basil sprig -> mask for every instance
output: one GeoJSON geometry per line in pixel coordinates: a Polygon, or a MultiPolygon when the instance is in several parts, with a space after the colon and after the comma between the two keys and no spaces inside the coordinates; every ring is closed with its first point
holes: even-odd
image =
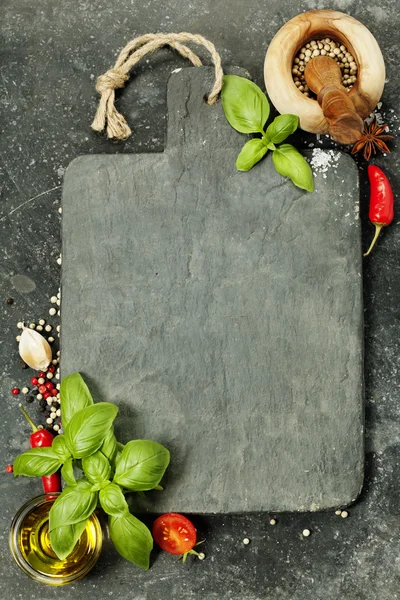
{"type": "Polygon", "coordinates": [[[106,402],[94,403],[89,391],[80,374],[76,373],[64,379],[61,388],[61,402],[63,414],[64,435],[57,435],[51,448],[34,448],[17,457],[14,463],[14,475],[39,476],[51,475],[61,467],[61,474],[67,484],[52,506],[49,518],[50,540],[52,548],[61,560],[70,554],[84,531],[91,515],[99,505],[108,514],[111,538],[118,552],[126,559],[143,568],[148,569],[153,538],[147,527],[130,513],[124,494],[130,491],[142,492],[153,489],[162,489],[159,484],[169,463],[170,456],[168,450],[156,442],[145,440],[133,440],[124,446],[117,441],[112,424],[118,412],[117,406],[106,402]],[[83,470],[83,477],[76,479],[74,466],[83,470]]]}
{"type": "Polygon", "coordinates": [[[55,528],[50,532],[50,543],[57,555],[61,560],[65,559],[73,550],[76,544],[85,530],[87,525],[87,519],[73,525],[68,525],[55,528]]]}
{"type": "Polygon", "coordinates": [[[129,490],[136,491],[147,491],[155,488],[160,482],[169,463],[170,457],[169,451],[161,445],[155,442],[146,440],[134,440],[127,443],[122,452],[115,471],[114,482],[129,490]]]}
{"type": "Polygon", "coordinates": [[[85,382],[80,373],[74,373],[62,379],[60,390],[60,396],[63,400],[62,417],[63,426],[66,427],[73,415],[82,409],[95,403],[85,382]]]}
{"type": "Polygon", "coordinates": [[[261,134],[261,138],[253,138],[246,143],[239,154],[236,163],[236,168],[241,171],[247,171],[260,161],[270,149],[273,153],[273,162],[276,169],[280,174],[291,179],[296,186],[310,192],[314,191],[314,182],[311,167],[302,155],[290,144],[279,145],[298,128],[299,120],[296,115],[288,114],[280,115],[264,130],[266,122],[269,116],[269,104],[265,95],[259,87],[248,79],[233,75],[225,75],[223,81],[223,86],[221,95],[223,108],[228,121],[233,128],[242,133],[250,133],[261,134]]]}
{"type": "Polygon", "coordinates": [[[18,456],[14,462],[13,471],[15,476],[23,475],[24,476],[49,476],[56,472],[62,464],[60,459],[51,447],[36,447],[38,448],[33,448],[18,456]]]}
{"type": "Polygon", "coordinates": [[[109,516],[109,529],[111,539],[118,552],[127,560],[136,564],[136,565],[145,569],[149,569],[149,559],[153,544],[151,533],[145,525],[131,514],[127,513],[122,516],[109,516]]]}
{"type": "Polygon", "coordinates": [[[89,518],[89,517],[95,509],[97,504],[97,492],[92,492],[90,483],[84,479],[79,479],[74,487],[67,486],[56,500],[51,508],[49,518],[49,527],[50,531],[56,528],[66,525],[73,525],[89,518]]]}
{"type": "Polygon", "coordinates": [[[79,411],[72,417],[65,430],[65,441],[74,458],[83,458],[92,454],[100,448],[118,412],[118,408],[113,404],[106,402],[102,402],[85,408],[79,411]]]}

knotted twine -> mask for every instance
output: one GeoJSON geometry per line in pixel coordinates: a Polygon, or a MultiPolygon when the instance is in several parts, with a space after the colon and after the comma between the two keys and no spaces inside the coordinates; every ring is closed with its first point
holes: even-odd
{"type": "Polygon", "coordinates": [[[131,130],[124,117],[115,109],[115,90],[124,87],[129,78],[129,72],[144,56],[155,51],[160,48],[167,45],[174,49],[184,57],[189,59],[194,66],[203,66],[200,58],[182,42],[194,42],[205,47],[210,52],[215,69],[215,80],[211,91],[206,100],[209,105],[215,104],[222,87],[223,73],[221,62],[221,58],[213,44],[201,35],[183,32],[181,33],[157,34],[147,34],[136,38],[127,44],[120,53],[114,66],[97,78],[96,91],[101,95],[97,111],[91,126],[93,130],[100,132],[106,128],[108,138],[113,138],[121,140],[126,139],[131,134],[131,130]]]}

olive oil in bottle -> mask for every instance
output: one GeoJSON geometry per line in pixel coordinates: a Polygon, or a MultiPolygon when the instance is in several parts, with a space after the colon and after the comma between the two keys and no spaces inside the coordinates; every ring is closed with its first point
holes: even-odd
{"type": "Polygon", "coordinates": [[[46,500],[46,496],[40,496],[34,504],[31,500],[29,509],[23,512],[24,506],[19,512],[14,520],[10,535],[10,544],[12,552],[19,566],[30,576],[49,585],[64,585],[82,578],[94,565],[100,552],[102,540],[102,533],[100,523],[94,514],[90,517],[82,534],[71,554],[61,561],[51,548],[49,526],[49,512],[55,498],[46,500]]]}

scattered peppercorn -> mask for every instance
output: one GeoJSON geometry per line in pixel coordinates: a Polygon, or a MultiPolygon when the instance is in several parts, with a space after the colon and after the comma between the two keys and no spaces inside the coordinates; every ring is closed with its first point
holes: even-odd
{"type": "Polygon", "coordinates": [[[40,384],[42,385],[39,385],[38,389],[40,393],[41,394],[43,395],[47,390],[45,385],[44,384],[40,384]]]}
{"type": "Polygon", "coordinates": [[[6,472],[9,473],[13,473],[13,465],[9,464],[11,465],[7,465],[5,469],[6,472]]]}
{"type": "Polygon", "coordinates": [[[38,384],[38,378],[34,377],[32,377],[30,381],[32,382],[30,383],[34,386],[37,386],[38,384]]]}
{"type": "Polygon", "coordinates": [[[342,511],[341,513],[341,517],[343,518],[347,518],[349,515],[348,511],[342,511]]]}
{"type": "Polygon", "coordinates": [[[311,535],[311,531],[308,529],[304,529],[302,533],[303,536],[305,537],[309,537],[311,535]]]}
{"type": "Polygon", "coordinates": [[[13,387],[11,391],[11,393],[15,396],[19,395],[20,391],[17,387],[13,387]]]}
{"type": "Polygon", "coordinates": [[[53,364],[49,366],[48,371],[52,373],[54,373],[56,369],[55,365],[53,364]]]}
{"type": "Polygon", "coordinates": [[[24,362],[21,363],[21,368],[23,369],[27,369],[28,367],[28,365],[24,362]]]}
{"type": "MultiPolygon", "coordinates": [[[[49,314],[52,316],[56,315],[57,312],[55,308],[54,309],[53,307],[49,309],[49,314]]],[[[46,329],[47,331],[47,326],[46,329]]]]}
{"type": "Polygon", "coordinates": [[[29,393],[29,388],[27,387],[23,387],[21,391],[24,395],[29,393]]]}
{"type": "Polygon", "coordinates": [[[43,398],[47,400],[51,395],[51,393],[47,391],[43,394],[43,398]]]}
{"type": "Polygon", "coordinates": [[[54,387],[51,391],[52,396],[56,397],[58,393],[57,389],[55,388],[54,387]]]}
{"type": "Polygon", "coordinates": [[[27,396],[26,398],[26,402],[28,403],[32,403],[34,401],[34,397],[32,396],[27,396]]]}
{"type": "Polygon", "coordinates": [[[45,376],[45,372],[41,371],[39,371],[37,377],[40,378],[44,378],[45,376]]]}
{"type": "Polygon", "coordinates": [[[44,408],[45,410],[46,404],[46,400],[42,398],[41,400],[40,398],[40,406],[44,408]]]}
{"type": "Polygon", "coordinates": [[[54,384],[51,382],[49,381],[45,383],[45,386],[48,391],[52,391],[50,390],[54,389],[54,384]]]}
{"type": "Polygon", "coordinates": [[[45,407],[40,405],[39,407],[39,411],[41,412],[45,412],[45,407]]]}
{"type": "Polygon", "coordinates": [[[6,302],[8,305],[12,305],[14,302],[15,301],[11,298],[7,298],[6,302]]]}

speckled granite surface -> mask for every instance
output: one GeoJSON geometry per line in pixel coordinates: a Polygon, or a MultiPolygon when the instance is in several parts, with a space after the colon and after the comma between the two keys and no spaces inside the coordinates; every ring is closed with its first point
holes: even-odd
{"type": "MultiPolygon", "coordinates": [[[[246,3],[172,0],[167,7],[158,2],[133,3],[123,0],[117,3],[94,2],[3,0],[1,7],[1,170],[0,234],[1,238],[1,337],[2,375],[0,387],[3,404],[1,446],[2,465],[9,463],[27,440],[29,434],[10,394],[11,385],[25,383],[29,375],[20,369],[15,347],[16,323],[19,319],[34,320],[48,313],[48,298],[58,290],[59,271],[56,261],[60,248],[58,208],[64,169],[73,158],[82,154],[162,151],[164,145],[166,80],[173,69],[187,64],[165,50],[137,69],[137,75],[120,97],[122,111],[134,126],[134,136],[124,144],[112,144],[90,132],[89,123],[96,107],[95,77],[112,65],[117,51],[133,36],[150,31],[198,31],[210,38],[221,52],[224,63],[244,66],[262,86],[262,66],[266,48],[276,30],[290,17],[309,8],[334,8],[345,11],[364,22],[376,35],[384,54],[388,78],[380,111],[394,133],[400,132],[398,63],[399,17],[396,1],[337,0],[329,4],[318,1],[261,5],[254,0],[246,3]],[[13,306],[5,304],[8,297],[15,298],[13,306]]],[[[3,503],[0,537],[1,576],[0,598],[49,600],[57,597],[76,598],[91,594],[102,600],[111,597],[120,599],[153,600],[164,598],[236,600],[336,600],[339,596],[351,600],[393,600],[399,596],[400,511],[398,507],[400,450],[399,407],[399,264],[400,236],[396,219],[364,266],[366,410],[366,475],[363,493],[346,520],[329,513],[278,516],[277,526],[270,526],[266,515],[195,519],[208,558],[205,562],[191,561],[184,567],[169,556],[155,553],[153,568],[145,574],[119,559],[107,544],[96,569],[87,579],[74,586],[58,590],[39,587],[16,570],[7,548],[8,526],[17,508],[38,490],[37,482],[22,479],[13,484],[4,472],[0,475],[3,503]],[[313,534],[306,540],[300,534],[308,526],[313,534]],[[247,547],[241,542],[246,535],[252,541],[247,547]]],[[[360,159],[363,238],[365,248],[373,233],[367,218],[368,189],[365,183],[365,165],[360,159]]],[[[388,172],[397,193],[400,189],[398,152],[394,143],[394,153],[375,161],[388,172]]],[[[296,143],[305,148],[316,139],[299,133],[296,143]]],[[[332,147],[325,138],[319,145],[332,147]]]]}

